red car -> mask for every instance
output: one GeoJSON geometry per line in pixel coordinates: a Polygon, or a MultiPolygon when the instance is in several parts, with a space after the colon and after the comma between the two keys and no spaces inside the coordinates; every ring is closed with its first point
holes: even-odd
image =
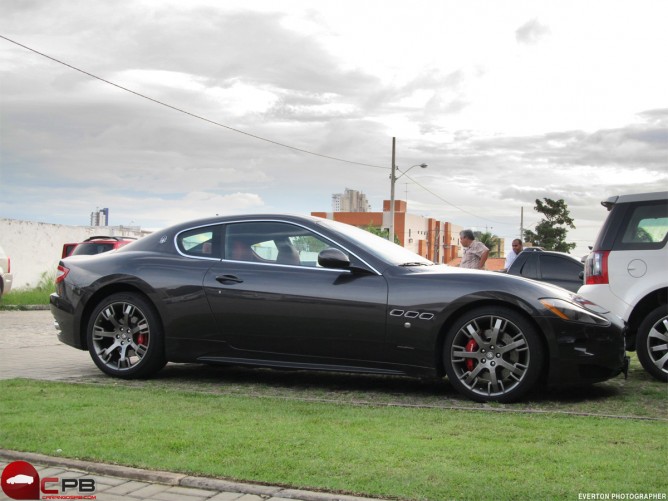
{"type": "Polygon", "coordinates": [[[130,243],[137,239],[133,237],[96,236],[92,236],[80,243],[67,243],[63,245],[62,258],[74,255],[92,255],[114,250],[130,243]]]}

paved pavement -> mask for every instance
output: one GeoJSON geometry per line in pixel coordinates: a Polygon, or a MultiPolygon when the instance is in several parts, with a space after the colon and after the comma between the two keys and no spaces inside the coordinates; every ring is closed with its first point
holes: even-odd
{"type": "MultiPolygon", "coordinates": [[[[52,477],[64,479],[92,478],[95,482],[95,498],[100,501],[141,500],[170,501],[279,501],[283,500],[320,501],[362,501],[372,499],[359,497],[307,491],[281,487],[233,482],[217,479],[190,476],[169,472],[152,471],[0,449],[0,472],[12,461],[27,461],[36,468],[41,479],[52,477]]],[[[64,381],[79,380],[84,377],[100,377],[100,373],[91,360],[88,353],[68,347],[58,341],[50,312],[46,310],[32,311],[0,311],[0,379],[23,378],[64,381]]],[[[1,490],[0,499],[10,499],[1,490]]],[[[66,497],[72,492],[60,493],[66,497]]]]}

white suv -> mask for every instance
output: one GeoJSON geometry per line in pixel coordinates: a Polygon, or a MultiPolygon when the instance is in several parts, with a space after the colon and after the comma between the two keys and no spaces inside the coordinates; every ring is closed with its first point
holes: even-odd
{"type": "Polygon", "coordinates": [[[668,192],[614,196],[601,203],[610,211],[585,266],[585,284],[577,291],[583,297],[606,308],[628,323],[627,350],[635,350],[643,367],[658,380],[668,381],[668,245],[668,192]]]}

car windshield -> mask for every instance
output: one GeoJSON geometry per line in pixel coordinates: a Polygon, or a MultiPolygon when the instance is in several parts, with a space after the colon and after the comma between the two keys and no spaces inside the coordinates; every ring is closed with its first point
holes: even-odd
{"type": "Polygon", "coordinates": [[[432,262],[415,253],[370,232],[350,225],[330,220],[321,220],[319,224],[352,240],[373,255],[391,264],[401,266],[417,266],[434,265],[432,262]]]}

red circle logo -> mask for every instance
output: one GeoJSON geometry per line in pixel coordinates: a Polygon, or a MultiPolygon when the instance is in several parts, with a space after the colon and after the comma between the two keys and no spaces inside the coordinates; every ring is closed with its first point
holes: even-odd
{"type": "Polygon", "coordinates": [[[2,489],[7,496],[13,499],[22,500],[36,500],[40,499],[39,488],[40,479],[37,471],[30,463],[23,461],[16,461],[7,465],[2,473],[1,480],[1,485],[2,489]]]}

